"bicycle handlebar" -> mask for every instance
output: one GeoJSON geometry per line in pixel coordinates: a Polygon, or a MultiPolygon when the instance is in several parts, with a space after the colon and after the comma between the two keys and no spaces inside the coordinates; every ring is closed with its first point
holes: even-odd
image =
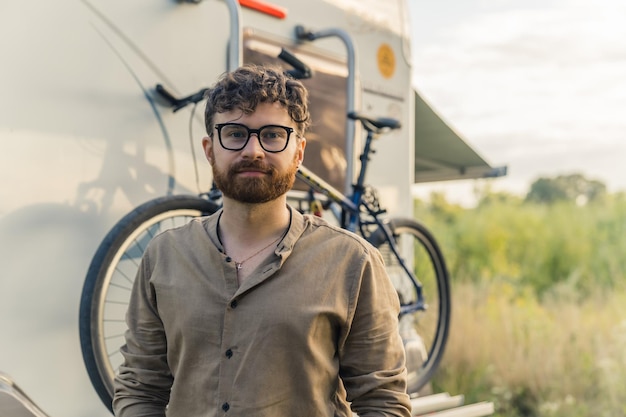
{"type": "MultiPolygon", "coordinates": [[[[173,107],[173,112],[176,112],[190,104],[195,104],[203,100],[208,88],[204,88],[197,92],[188,96],[181,98],[176,98],[161,84],[156,84],[155,91],[173,107]]],[[[299,59],[293,54],[285,48],[281,48],[281,51],[277,57],[293,67],[293,69],[284,72],[297,79],[305,79],[310,78],[313,74],[312,69],[299,59]]]]}
{"type": "Polygon", "coordinates": [[[281,48],[281,51],[278,57],[293,67],[295,69],[286,71],[286,73],[297,79],[307,79],[312,77],[314,71],[303,62],[285,48],[281,48]]]}
{"type": "Polygon", "coordinates": [[[193,104],[197,103],[203,99],[205,94],[208,89],[206,88],[202,89],[195,93],[185,97],[179,99],[175,97],[165,89],[164,85],[157,84],[155,88],[156,92],[162,96],[173,108],[173,113],[185,107],[189,104],[193,104]]]}

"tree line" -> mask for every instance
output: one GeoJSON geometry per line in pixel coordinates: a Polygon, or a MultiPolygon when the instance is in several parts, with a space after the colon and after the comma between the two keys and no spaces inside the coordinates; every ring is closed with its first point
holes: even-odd
{"type": "Polygon", "coordinates": [[[548,178],[541,178],[533,182],[526,196],[522,197],[504,192],[493,192],[487,187],[481,190],[477,207],[469,209],[450,203],[442,193],[434,193],[428,202],[415,200],[415,215],[431,229],[442,246],[452,280],[471,282],[507,281],[523,292],[530,290],[540,297],[568,286],[580,298],[598,288],[609,289],[626,282],[626,217],[626,193],[609,194],[604,183],[576,174],[548,178]]]}

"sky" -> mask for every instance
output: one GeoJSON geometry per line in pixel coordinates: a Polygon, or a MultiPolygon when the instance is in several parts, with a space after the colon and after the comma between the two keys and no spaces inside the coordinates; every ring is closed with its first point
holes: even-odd
{"type": "MultiPolygon", "coordinates": [[[[415,87],[436,112],[476,151],[492,166],[508,165],[508,176],[488,182],[492,189],[525,195],[531,183],[538,178],[579,173],[606,184],[610,192],[626,190],[626,23],[626,0],[597,0],[593,2],[576,0],[408,0],[412,33],[412,49],[415,87]]],[[[473,188],[486,185],[486,179],[416,185],[416,195],[426,197],[433,190],[445,192],[449,201],[470,205],[475,202],[473,188]]]]}

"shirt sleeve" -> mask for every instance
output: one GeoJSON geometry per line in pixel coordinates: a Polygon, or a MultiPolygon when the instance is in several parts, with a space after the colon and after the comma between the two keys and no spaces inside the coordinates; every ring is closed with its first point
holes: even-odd
{"type": "Polygon", "coordinates": [[[411,417],[410,399],[406,392],[407,382],[404,348],[398,327],[398,319],[400,308],[398,296],[386,272],[380,253],[372,247],[370,252],[366,254],[360,276],[354,280],[357,284],[353,317],[350,324],[350,329],[340,352],[340,374],[347,393],[347,399],[351,404],[352,410],[361,417],[388,416],[411,417]]]}
{"type": "Polygon", "coordinates": [[[149,253],[147,252],[140,265],[133,287],[126,317],[128,328],[126,332],[126,343],[120,350],[124,357],[124,361],[114,382],[114,392],[113,407],[116,417],[164,417],[168,402],[173,379],[167,363],[167,347],[164,327],[158,313],[156,296],[150,282],[151,272],[149,253]]]}

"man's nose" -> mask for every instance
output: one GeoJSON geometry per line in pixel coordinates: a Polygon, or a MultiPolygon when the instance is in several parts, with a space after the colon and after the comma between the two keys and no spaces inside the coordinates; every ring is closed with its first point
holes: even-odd
{"type": "Polygon", "coordinates": [[[260,140],[259,136],[257,132],[251,132],[249,139],[246,145],[242,151],[246,155],[253,155],[256,157],[259,155],[264,155],[264,151],[260,144],[260,140]]]}

